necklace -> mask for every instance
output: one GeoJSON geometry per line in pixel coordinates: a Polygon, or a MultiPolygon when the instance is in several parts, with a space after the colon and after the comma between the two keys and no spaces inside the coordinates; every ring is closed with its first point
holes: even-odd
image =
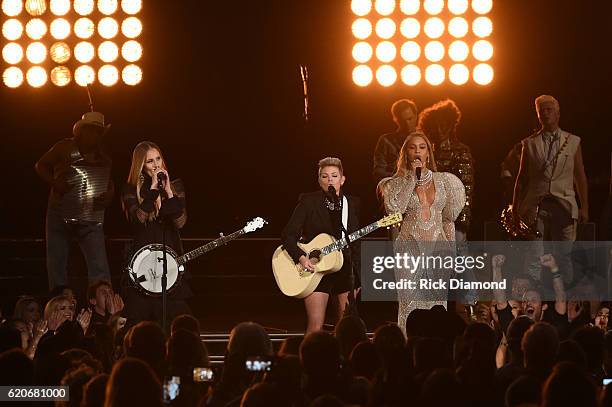
{"type": "Polygon", "coordinates": [[[425,186],[431,182],[433,178],[433,172],[428,170],[427,171],[423,176],[422,174],[421,178],[416,181],[417,186],[421,186],[421,187],[425,186]]]}

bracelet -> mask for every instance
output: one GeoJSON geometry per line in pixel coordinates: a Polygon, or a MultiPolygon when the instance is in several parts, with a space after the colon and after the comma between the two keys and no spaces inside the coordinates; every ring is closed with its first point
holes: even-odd
{"type": "Polygon", "coordinates": [[[552,279],[554,279],[562,277],[561,274],[557,273],[559,272],[554,272],[552,276],[552,279]]]}

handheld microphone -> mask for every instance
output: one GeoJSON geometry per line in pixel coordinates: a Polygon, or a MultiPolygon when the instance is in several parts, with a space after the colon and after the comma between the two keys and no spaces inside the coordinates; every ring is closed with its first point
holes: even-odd
{"type": "Polygon", "coordinates": [[[338,200],[338,198],[336,194],[336,190],[335,190],[334,186],[330,185],[328,188],[328,192],[331,196],[332,197],[334,202],[337,202],[338,200]]]}
{"type": "Polygon", "coordinates": [[[166,179],[167,178],[165,173],[161,172],[157,173],[158,186],[161,188],[163,187],[163,183],[166,179]]]}
{"type": "MultiPolygon", "coordinates": [[[[418,166],[420,167],[416,167],[415,171],[417,180],[420,180],[421,178],[422,166],[418,166]]],[[[415,160],[421,161],[420,158],[417,157],[415,160]]]]}

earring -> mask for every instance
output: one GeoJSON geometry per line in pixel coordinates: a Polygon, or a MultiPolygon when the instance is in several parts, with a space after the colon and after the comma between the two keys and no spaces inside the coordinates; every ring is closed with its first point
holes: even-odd
{"type": "Polygon", "coordinates": [[[141,173],[140,172],[139,179],[142,184],[144,181],[144,175],[141,173]]]}

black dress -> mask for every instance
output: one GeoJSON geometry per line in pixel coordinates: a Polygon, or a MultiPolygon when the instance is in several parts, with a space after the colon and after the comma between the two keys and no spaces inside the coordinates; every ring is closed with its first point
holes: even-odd
{"type": "MultiPolygon", "coordinates": [[[[321,190],[316,192],[301,194],[297,205],[288,223],[282,233],[281,242],[295,263],[299,263],[299,258],[305,254],[297,245],[298,241],[306,243],[310,241],[320,233],[327,233],[338,239],[342,236],[341,221],[342,212],[337,210],[330,210],[326,204],[326,194],[321,190]]],[[[350,291],[351,285],[351,264],[353,267],[355,279],[354,288],[359,287],[359,266],[360,254],[358,242],[351,245],[351,250],[346,247],[343,251],[344,260],[343,266],[339,271],[324,276],[314,292],[324,292],[330,294],[337,294],[350,291]],[[351,261],[351,251],[353,256],[351,261]]],[[[347,196],[348,206],[348,219],[347,232],[351,233],[359,229],[359,214],[360,202],[358,198],[351,196],[347,196]]]]}
{"type": "MultiPolygon", "coordinates": [[[[162,243],[164,224],[165,226],[165,243],[179,255],[183,253],[183,249],[179,232],[186,222],[185,193],[182,182],[178,179],[172,182],[175,192],[174,197],[167,199],[165,192],[161,192],[162,200],[158,215],[154,220],[149,220],[149,216],[155,212],[155,201],[161,193],[156,190],[151,190],[152,179],[146,175],[140,191],[142,202],[138,200],[135,186],[130,184],[125,185],[122,196],[123,205],[127,212],[132,231],[133,239],[127,249],[127,262],[141,248],[146,245],[156,243],[162,243]]],[[[127,325],[132,325],[144,320],[148,320],[162,322],[162,304],[161,297],[148,296],[136,290],[125,272],[122,278],[122,294],[125,300],[125,308],[123,314],[128,320],[127,325]]],[[[187,283],[188,276],[186,271],[178,285],[167,296],[167,320],[169,324],[175,316],[186,313],[191,313],[185,300],[193,295],[187,283]]]]}

